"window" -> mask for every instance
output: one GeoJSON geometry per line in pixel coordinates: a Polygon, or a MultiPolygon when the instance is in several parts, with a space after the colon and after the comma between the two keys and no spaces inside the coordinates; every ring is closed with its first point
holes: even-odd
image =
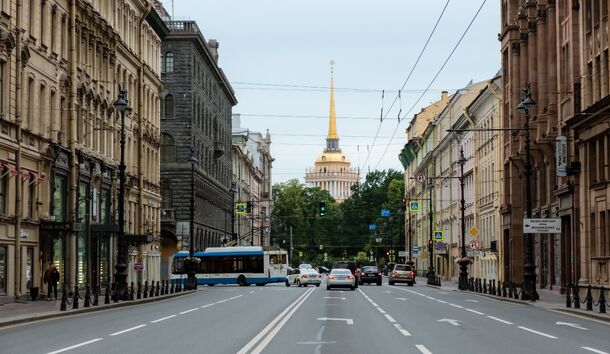
{"type": "Polygon", "coordinates": [[[29,220],[34,218],[34,212],[36,201],[36,187],[34,183],[29,182],[29,178],[25,183],[27,184],[28,194],[28,200],[27,207],[26,216],[29,220]]]}
{"type": "Polygon", "coordinates": [[[170,134],[163,133],[161,139],[161,162],[174,162],[176,159],[176,147],[173,139],[170,134]]]}
{"type": "Polygon", "coordinates": [[[65,215],[65,200],[66,196],[65,185],[66,180],[65,177],[56,175],[54,178],[53,197],[53,207],[52,214],[54,217],[56,222],[63,222],[66,220],[65,215]]]}
{"type": "Polygon", "coordinates": [[[7,196],[8,186],[8,180],[7,173],[2,170],[0,170],[0,215],[2,215],[6,213],[7,196]]]}
{"type": "Polygon", "coordinates": [[[101,191],[100,198],[100,223],[105,224],[109,224],[110,222],[110,214],[111,216],[110,207],[110,193],[108,190],[104,189],[101,191]]]}
{"type": "Polygon", "coordinates": [[[0,246],[0,294],[4,295],[7,291],[7,279],[5,275],[6,274],[8,274],[7,267],[7,247],[5,246],[0,246]]]}
{"type": "Polygon", "coordinates": [[[174,118],[174,102],[173,95],[169,94],[168,94],[163,101],[163,118],[168,119],[174,118]]]}
{"type": "Polygon", "coordinates": [[[173,72],[174,64],[174,56],[173,52],[167,52],[165,55],[164,65],[164,69],[163,72],[167,73],[171,73],[173,72]]]}

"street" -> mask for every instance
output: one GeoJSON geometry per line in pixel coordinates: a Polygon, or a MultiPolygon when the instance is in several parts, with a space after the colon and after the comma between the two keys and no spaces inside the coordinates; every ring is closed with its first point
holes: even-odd
{"type": "Polygon", "coordinates": [[[386,278],[382,287],[364,285],[355,290],[326,290],[324,282],[320,287],[288,288],[281,284],[258,287],[221,286],[201,287],[197,293],[163,301],[32,323],[0,330],[0,353],[12,354],[27,353],[237,353],[445,353],[467,352],[488,353],[610,353],[610,340],[607,335],[609,327],[606,323],[563,314],[527,305],[499,301],[475,295],[426,287],[422,278],[415,287],[388,286],[386,278]]]}

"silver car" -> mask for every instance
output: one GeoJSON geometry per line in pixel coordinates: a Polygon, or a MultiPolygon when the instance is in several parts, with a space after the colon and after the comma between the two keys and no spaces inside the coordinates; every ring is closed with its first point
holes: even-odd
{"type": "Polygon", "coordinates": [[[306,286],[310,284],[320,286],[323,278],[321,274],[320,274],[314,269],[300,269],[300,273],[297,277],[296,283],[299,287],[302,286],[306,286]]]}
{"type": "Polygon", "coordinates": [[[327,290],[330,290],[332,288],[337,288],[342,287],[349,288],[352,290],[354,290],[356,286],[356,281],[354,277],[349,269],[333,269],[327,277],[327,290]]]}

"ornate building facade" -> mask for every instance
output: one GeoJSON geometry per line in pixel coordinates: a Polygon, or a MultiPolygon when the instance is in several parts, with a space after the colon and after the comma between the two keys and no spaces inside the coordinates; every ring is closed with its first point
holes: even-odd
{"type": "MultiPolygon", "coordinates": [[[[159,58],[161,41],[167,30],[147,0],[98,1],[66,0],[0,1],[0,29],[3,49],[0,55],[1,82],[0,156],[0,293],[19,297],[31,288],[40,287],[45,263],[53,260],[61,272],[60,286],[68,289],[103,286],[112,280],[116,248],[116,209],[118,194],[118,180],[120,120],[113,106],[120,86],[126,90],[133,112],[126,117],[127,156],[126,233],[159,237],[160,231],[159,208],[159,94],[161,87],[159,58]]],[[[158,241],[131,249],[132,260],[145,263],[145,271],[130,274],[130,280],[158,280],[158,241]]]]}
{"type": "Polygon", "coordinates": [[[351,168],[351,163],[347,155],[340,150],[339,143],[339,136],[337,132],[336,116],[334,94],[334,81],[331,70],[330,106],[329,123],[328,134],[326,140],[326,147],[322,153],[316,158],[314,167],[306,170],[305,179],[307,187],[317,187],[328,191],[335,200],[339,202],[351,197],[351,187],[359,182],[359,171],[355,168],[351,168]]]}

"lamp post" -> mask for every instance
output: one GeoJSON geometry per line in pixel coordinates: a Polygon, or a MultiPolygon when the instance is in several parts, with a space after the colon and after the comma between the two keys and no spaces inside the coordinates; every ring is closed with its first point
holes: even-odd
{"type": "Polygon", "coordinates": [[[427,284],[430,285],[436,285],[436,279],[434,264],[434,251],[433,228],[433,223],[432,200],[432,192],[433,188],[432,179],[429,179],[427,188],[429,189],[429,242],[428,246],[429,258],[429,264],[427,276],[428,279],[427,284]]]}
{"type": "MultiPolygon", "coordinates": [[[[529,84],[523,90],[523,95],[522,100],[517,107],[518,110],[524,113],[525,119],[524,127],[525,133],[525,150],[526,154],[525,165],[526,186],[525,190],[526,200],[526,212],[528,220],[532,218],[531,180],[532,172],[532,164],[530,154],[529,116],[529,108],[537,103],[530,97],[529,84]]],[[[538,300],[539,296],[536,290],[536,280],[535,265],[533,257],[533,238],[531,233],[524,233],[524,238],[526,249],[523,274],[524,282],[522,295],[522,299],[534,301],[538,300]]]]}
{"type": "Polygon", "coordinates": [[[460,177],[461,198],[460,202],[461,218],[461,252],[460,259],[458,262],[460,267],[459,280],[459,290],[468,290],[468,265],[470,262],[469,258],[466,257],[465,240],[466,227],[465,224],[465,196],[464,169],[464,165],[466,161],[464,156],[463,147],[460,147],[460,156],[458,160],[460,167],[461,172],[460,177]]]}
{"type": "Polygon", "coordinates": [[[126,169],[125,160],[125,114],[133,110],[128,101],[126,90],[120,89],[118,96],[113,105],[120,114],[121,118],[120,143],[119,185],[118,208],[118,250],[115,278],[115,291],[113,297],[114,301],[129,299],[127,288],[127,249],[128,245],[124,240],[125,236],[124,232],[125,216],[125,191],[126,177],[125,173],[126,169]]]}
{"type": "Polygon", "coordinates": [[[190,238],[189,245],[188,278],[188,283],[187,288],[190,290],[196,289],[197,286],[196,281],[196,276],[194,256],[194,227],[195,205],[195,184],[194,180],[195,174],[195,163],[198,162],[194,149],[191,149],[191,155],[189,159],[191,163],[190,194],[190,221],[189,234],[190,238]]]}

